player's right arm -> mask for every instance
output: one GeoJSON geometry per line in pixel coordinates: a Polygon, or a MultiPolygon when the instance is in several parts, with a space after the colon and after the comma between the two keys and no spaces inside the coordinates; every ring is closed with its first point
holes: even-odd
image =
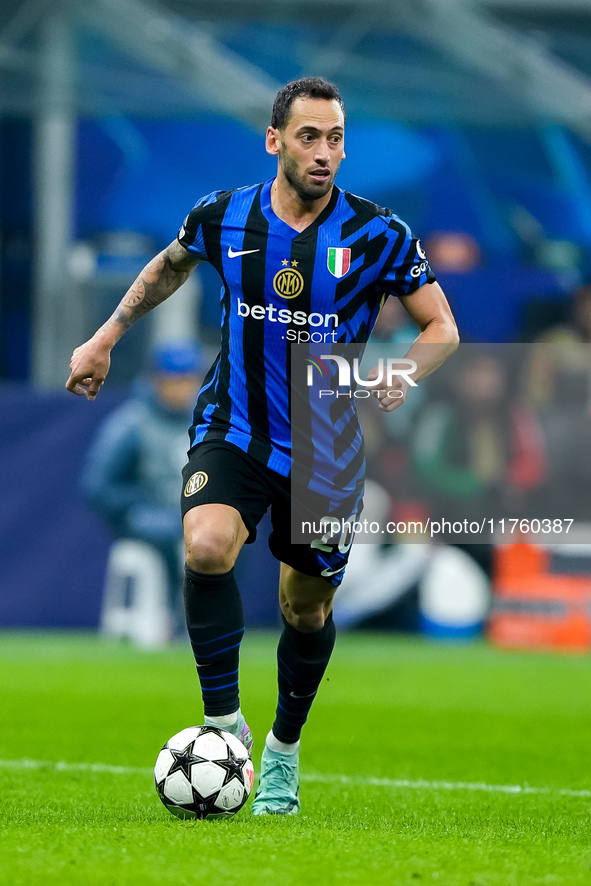
{"type": "Polygon", "coordinates": [[[125,332],[141,317],[171,296],[185,281],[200,261],[199,257],[175,240],[146,265],[125,295],[113,314],[91,339],[74,350],[70,364],[70,376],[66,384],[66,389],[79,396],[85,396],[89,400],[94,400],[109,371],[111,350],[125,332]]]}

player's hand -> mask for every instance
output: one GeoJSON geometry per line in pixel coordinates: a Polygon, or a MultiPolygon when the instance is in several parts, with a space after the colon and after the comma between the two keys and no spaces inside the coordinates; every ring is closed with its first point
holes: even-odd
{"type": "Polygon", "coordinates": [[[65,385],[67,389],[78,396],[85,396],[87,400],[93,401],[96,397],[107,376],[110,366],[110,347],[94,338],[74,350],[70,363],[70,376],[65,385]]]}
{"type": "MultiPolygon", "coordinates": [[[[396,377],[389,385],[385,379],[376,387],[371,388],[373,394],[378,400],[380,410],[387,412],[391,412],[403,405],[409,385],[403,377],[396,377]]],[[[378,378],[379,372],[378,367],[374,367],[368,373],[368,381],[373,381],[378,378]]]]}

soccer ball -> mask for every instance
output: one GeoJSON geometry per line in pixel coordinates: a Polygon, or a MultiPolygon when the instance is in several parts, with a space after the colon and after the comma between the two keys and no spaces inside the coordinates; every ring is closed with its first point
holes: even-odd
{"type": "Polygon", "coordinates": [[[161,800],[170,812],[182,819],[203,819],[227,817],[239,811],[247,800],[254,782],[254,769],[247,750],[237,738],[226,731],[208,726],[187,727],[170,738],[159,753],[154,770],[155,785],[161,800]]]}

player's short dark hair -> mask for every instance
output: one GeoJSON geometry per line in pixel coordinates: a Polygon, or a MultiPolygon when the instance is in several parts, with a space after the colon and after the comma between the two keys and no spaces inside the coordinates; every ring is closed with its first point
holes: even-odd
{"type": "Polygon", "coordinates": [[[271,121],[271,126],[276,129],[282,129],[286,126],[289,116],[291,105],[295,99],[302,96],[329,100],[336,100],[340,105],[344,114],[344,103],[336,85],[320,77],[307,77],[289,82],[278,92],[274,102],[271,121]]]}

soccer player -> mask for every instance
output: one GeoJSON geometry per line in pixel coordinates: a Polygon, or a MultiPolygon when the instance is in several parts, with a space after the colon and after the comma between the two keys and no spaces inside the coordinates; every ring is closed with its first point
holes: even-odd
{"type": "MultiPolygon", "coordinates": [[[[105,325],[73,353],[66,388],[93,401],[108,373],[112,346],[135,321],[174,293],[200,261],[209,261],[221,275],[221,349],[200,390],[190,433],[189,459],[183,473],[182,511],[186,547],[185,596],[187,624],[201,686],[206,724],[230,730],[250,749],[253,741],[240,708],[238,686],[239,649],[244,630],[242,604],[232,569],[243,545],[254,540],[257,524],[270,506],[273,527],[268,544],[281,565],[279,595],[283,626],[278,648],[278,703],[274,722],[263,749],[259,787],[253,805],[253,814],[293,814],[299,811],[298,755],[300,735],[336,642],[331,603],[346,566],[348,551],[327,543],[292,544],[290,532],[291,413],[289,342],[321,341],[327,343],[366,342],[385,296],[397,296],[421,331],[407,355],[417,363],[416,382],[437,368],[457,346],[458,333],[448,304],[430,268],[419,241],[393,212],[339,189],[334,183],[344,152],[345,109],[337,87],[321,78],[304,78],[287,84],[277,95],[266,135],[266,151],[279,160],[275,179],[232,191],[217,191],[197,201],[176,239],[146,266],[105,325]]],[[[362,487],[363,454],[357,453],[346,472],[355,489],[362,487]]],[[[402,403],[409,381],[399,378],[399,398],[381,397],[380,407],[389,411],[402,403]]],[[[367,144],[367,162],[372,163],[371,141],[367,144]]]]}

